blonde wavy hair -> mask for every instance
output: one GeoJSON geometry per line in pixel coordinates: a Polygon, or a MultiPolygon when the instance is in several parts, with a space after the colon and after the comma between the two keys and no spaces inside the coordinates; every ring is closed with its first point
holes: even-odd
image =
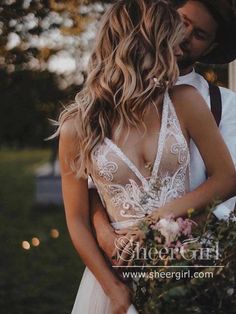
{"type": "Polygon", "coordinates": [[[61,127],[66,120],[71,119],[76,131],[75,146],[77,150],[77,154],[72,162],[72,168],[78,177],[86,177],[92,168],[92,151],[97,144],[103,142],[105,137],[111,137],[114,125],[116,126],[114,137],[118,139],[123,128],[139,127],[143,120],[148,105],[161,99],[166,88],[170,88],[174,85],[179,73],[173,48],[180,43],[183,38],[183,28],[179,14],[166,0],[121,0],[115,2],[107,11],[102,18],[100,28],[90,60],[87,73],[87,78],[83,89],[75,96],[75,102],[67,107],[59,116],[57,136],[60,132],[61,127]]]}

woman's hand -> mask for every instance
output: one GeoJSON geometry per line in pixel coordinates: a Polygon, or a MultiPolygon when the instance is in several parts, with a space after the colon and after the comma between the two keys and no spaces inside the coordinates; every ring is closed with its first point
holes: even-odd
{"type": "Polygon", "coordinates": [[[165,218],[173,217],[175,216],[173,211],[166,208],[166,207],[162,207],[155,210],[144,219],[150,224],[154,224],[157,223],[160,219],[165,218]]]}
{"type": "Polygon", "coordinates": [[[112,307],[112,314],[126,314],[132,302],[131,301],[132,293],[130,289],[124,284],[122,283],[118,283],[111,291],[108,295],[108,296],[110,299],[112,307]]]}
{"type": "Polygon", "coordinates": [[[151,214],[150,214],[147,216],[145,220],[150,224],[154,224],[158,222],[161,218],[164,218],[160,215],[160,211],[158,210],[153,211],[151,214]]]}

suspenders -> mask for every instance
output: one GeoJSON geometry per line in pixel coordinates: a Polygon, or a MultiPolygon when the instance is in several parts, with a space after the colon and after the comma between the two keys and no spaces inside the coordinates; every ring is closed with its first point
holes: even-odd
{"type": "MultiPolygon", "coordinates": [[[[211,111],[215,119],[218,128],[221,120],[222,112],[222,100],[220,91],[219,87],[209,82],[208,81],[209,87],[210,101],[211,107],[211,111]]],[[[205,172],[206,176],[206,178],[208,177],[207,172],[205,172]]]]}
{"type": "Polygon", "coordinates": [[[215,119],[218,128],[221,120],[222,112],[222,100],[220,90],[218,86],[211,84],[213,83],[208,82],[209,86],[210,99],[211,103],[211,111],[215,119]]]}

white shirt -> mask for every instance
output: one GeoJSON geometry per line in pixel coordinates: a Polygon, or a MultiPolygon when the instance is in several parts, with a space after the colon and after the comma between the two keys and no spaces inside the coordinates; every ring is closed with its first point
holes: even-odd
{"type": "MultiPolygon", "coordinates": [[[[222,100],[222,116],[219,128],[222,136],[230,152],[235,165],[236,165],[236,94],[232,91],[228,89],[220,87],[220,89],[222,100]]],[[[195,144],[191,141],[190,148],[191,160],[190,183],[190,187],[192,191],[206,180],[206,169],[204,163],[198,150],[195,144]]],[[[206,80],[202,76],[198,74],[193,70],[192,72],[184,76],[180,76],[177,82],[177,85],[186,84],[190,85],[196,88],[200,92],[210,109],[210,103],[209,86],[206,80]]],[[[231,211],[234,209],[236,201],[236,197],[234,197],[217,206],[214,213],[218,219],[227,219],[231,211]]]]}

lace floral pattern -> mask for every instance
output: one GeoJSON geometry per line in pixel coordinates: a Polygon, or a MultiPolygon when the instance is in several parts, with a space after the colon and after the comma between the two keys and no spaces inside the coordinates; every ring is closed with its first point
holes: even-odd
{"type": "Polygon", "coordinates": [[[139,170],[117,145],[110,140],[106,138],[103,144],[99,145],[94,151],[93,155],[94,165],[94,173],[92,173],[93,178],[104,204],[106,204],[106,209],[112,221],[122,221],[130,219],[139,219],[152,212],[153,210],[162,206],[168,202],[184,195],[188,189],[189,166],[190,158],[188,145],[183,134],[174,108],[167,92],[163,104],[162,122],[159,136],[157,153],[152,172],[150,178],[146,178],[141,174],[139,170]],[[121,176],[126,181],[125,183],[120,181],[121,176]]]}
{"type": "Polygon", "coordinates": [[[111,182],[113,179],[113,174],[117,172],[118,171],[118,167],[116,163],[111,161],[108,161],[106,157],[106,154],[99,154],[99,150],[97,147],[93,154],[94,160],[96,162],[99,176],[105,178],[105,180],[111,182]]]}

